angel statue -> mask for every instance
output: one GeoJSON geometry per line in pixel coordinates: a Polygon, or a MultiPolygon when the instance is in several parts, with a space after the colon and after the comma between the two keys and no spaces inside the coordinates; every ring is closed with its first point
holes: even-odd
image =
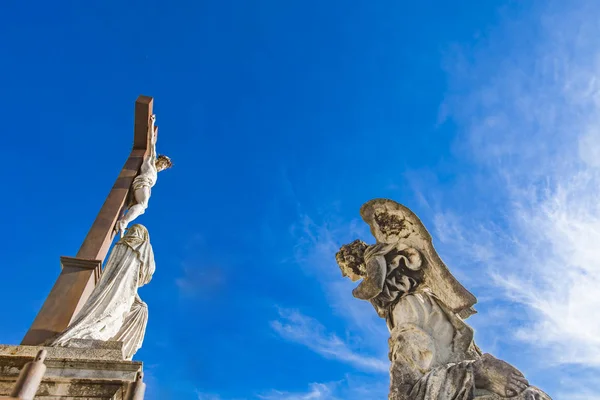
{"type": "Polygon", "coordinates": [[[150,117],[150,135],[149,151],[144,157],[139,173],[135,178],[132,184],[132,191],[133,195],[128,199],[128,210],[116,223],[115,230],[119,232],[122,238],[127,225],[139,216],[143,214],[147,208],[151,193],[151,189],[156,183],[158,172],[172,167],[172,163],[169,157],[162,155],[157,155],[156,151],[157,133],[157,127],[155,127],[156,115],[150,117]]]}
{"type": "Polygon", "coordinates": [[[123,238],[116,243],[109,257],[99,282],[88,299],[67,329],[58,336],[50,340],[46,345],[70,347],[72,339],[86,339],[106,341],[123,341],[123,351],[124,359],[130,360],[141,346],[144,338],[148,316],[147,305],[140,298],[138,294],[138,288],[150,282],[155,270],[154,256],[147,229],[143,225],[135,224],[129,228],[123,238]]]}
{"type": "Polygon", "coordinates": [[[417,216],[407,208],[391,200],[375,199],[363,205],[360,212],[363,219],[370,227],[377,242],[372,246],[358,240],[342,247],[335,257],[343,275],[354,281],[363,280],[353,291],[353,297],[371,302],[380,317],[385,319],[389,330],[390,388],[389,400],[496,400],[508,398],[515,400],[551,400],[549,396],[537,388],[530,385],[521,372],[511,365],[488,354],[483,354],[473,341],[473,329],[463,321],[474,313],[476,298],[456,280],[435,251],[431,237],[417,216]]]}

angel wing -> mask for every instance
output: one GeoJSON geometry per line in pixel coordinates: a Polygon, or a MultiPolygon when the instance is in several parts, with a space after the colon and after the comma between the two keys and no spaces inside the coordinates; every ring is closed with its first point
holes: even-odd
{"type": "Polygon", "coordinates": [[[363,219],[371,228],[371,232],[380,244],[400,245],[416,249],[423,257],[423,265],[424,277],[422,285],[428,287],[439,298],[445,303],[450,310],[458,314],[464,319],[475,312],[472,307],[476,302],[476,298],[454,278],[433,247],[431,236],[417,216],[409,209],[394,201],[386,199],[376,199],[368,202],[363,205],[360,212],[363,219]]]}

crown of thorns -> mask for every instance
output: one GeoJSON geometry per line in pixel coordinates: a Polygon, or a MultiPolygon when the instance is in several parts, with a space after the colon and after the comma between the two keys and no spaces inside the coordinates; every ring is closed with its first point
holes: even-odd
{"type": "Polygon", "coordinates": [[[171,168],[173,165],[172,161],[171,160],[168,156],[164,155],[158,155],[156,160],[156,164],[160,163],[161,162],[165,164],[165,169],[171,168]]]}

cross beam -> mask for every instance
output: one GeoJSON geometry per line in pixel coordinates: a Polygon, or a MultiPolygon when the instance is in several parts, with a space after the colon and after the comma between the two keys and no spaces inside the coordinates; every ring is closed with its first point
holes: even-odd
{"type": "Polygon", "coordinates": [[[117,220],[123,212],[132,183],[140,168],[148,148],[149,139],[149,120],[153,110],[153,98],[142,95],[138,97],[135,106],[134,133],[134,141],[132,150],[126,162],[79,250],[76,257],[61,257],[62,270],[51,291],[29,330],[20,344],[25,345],[38,345],[65,330],[78,312],[88,299],[100,276],[102,265],[115,235],[114,228],[117,220]]]}

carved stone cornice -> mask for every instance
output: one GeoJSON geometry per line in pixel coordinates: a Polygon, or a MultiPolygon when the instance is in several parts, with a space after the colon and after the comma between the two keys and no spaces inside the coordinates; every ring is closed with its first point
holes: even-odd
{"type": "Polygon", "coordinates": [[[92,260],[73,257],[62,256],[60,257],[61,265],[62,269],[67,268],[71,268],[83,270],[94,270],[95,285],[99,282],[102,272],[102,260],[92,260]]]}

